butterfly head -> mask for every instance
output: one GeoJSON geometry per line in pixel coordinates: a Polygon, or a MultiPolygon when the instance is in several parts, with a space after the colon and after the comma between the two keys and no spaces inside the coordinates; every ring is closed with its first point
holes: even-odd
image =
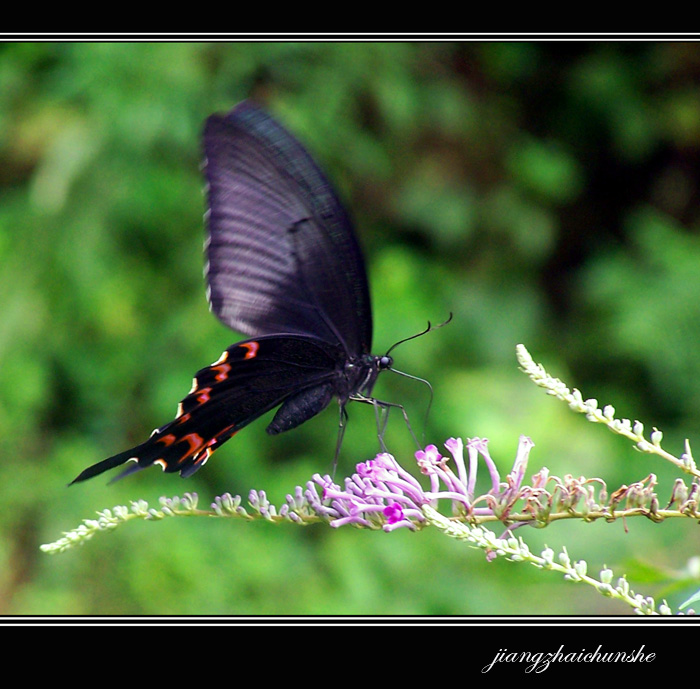
{"type": "Polygon", "coordinates": [[[387,354],[375,357],[376,366],[379,371],[388,370],[393,366],[393,358],[387,354]]]}

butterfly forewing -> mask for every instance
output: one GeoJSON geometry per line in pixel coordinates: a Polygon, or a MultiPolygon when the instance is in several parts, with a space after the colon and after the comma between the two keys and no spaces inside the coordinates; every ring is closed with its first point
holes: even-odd
{"type": "Polygon", "coordinates": [[[368,287],[362,255],[348,217],[327,179],[297,140],[263,111],[249,102],[243,102],[226,116],[212,116],[207,121],[204,137],[209,203],[207,260],[207,275],[211,308],[227,326],[251,336],[287,332],[311,334],[332,343],[340,342],[349,354],[368,353],[371,344],[372,324],[368,287]]]}

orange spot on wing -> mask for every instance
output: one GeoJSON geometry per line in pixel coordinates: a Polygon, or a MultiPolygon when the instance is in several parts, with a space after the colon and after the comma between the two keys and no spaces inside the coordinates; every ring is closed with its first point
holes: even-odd
{"type": "MultiPolygon", "coordinates": [[[[197,455],[194,459],[194,464],[202,465],[207,462],[207,461],[213,453],[220,437],[221,436],[231,430],[235,424],[232,424],[221,431],[208,441],[205,446],[197,455]]],[[[237,433],[235,432],[228,437],[231,437],[237,433]]]]}
{"type": "Polygon", "coordinates": [[[254,358],[257,354],[259,347],[259,343],[255,341],[243,343],[238,346],[247,350],[246,354],[244,356],[244,360],[248,360],[254,358]]]}
{"type": "Polygon", "coordinates": [[[199,453],[204,443],[203,437],[196,433],[190,433],[182,438],[179,442],[187,442],[190,448],[177,460],[179,464],[192,455],[199,453]]]}
{"type": "Polygon", "coordinates": [[[227,379],[229,371],[231,370],[231,366],[228,364],[222,364],[217,366],[213,366],[211,370],[218,371],[215,377],[218,382],[221,382],[227,379]]]}
{"type": "Polygon", "coordinates": [[[187,435],[181,440],[186,442],[190,445],[190,449],[187,454],[190,454],[200,449],[204,442],[203,438],[199,434],[195,433],[191,433],[187,435]]]}
{"type": "Polygon", "coordinates": [[[197,401],[199,404],[203,404],[209,401],[210,397],[211,387],[206,387],[208,388],[203,388],[197,396],[197,401]]]}

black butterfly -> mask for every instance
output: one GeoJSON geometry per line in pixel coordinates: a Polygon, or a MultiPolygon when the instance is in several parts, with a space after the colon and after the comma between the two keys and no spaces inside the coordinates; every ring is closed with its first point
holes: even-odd
{"type": "Polygon", "coordinates": [[[364,260],[349,218],[324,174],[299,142],[258,106],[245,100],[225,116],[213,115],[207,120],[204,132],[205,173],[208,184],[208,238],[206,242],[208,297],[212,311],[228,326],[253,338],[230,346],[216,363],[196,373],[191,391],[181,402],[175,419],[155,431],[146,442],[85,469],[72,483],[84,480],[131,460],[137,463],[116,478],[155,464],[186,478],[202,466],[214,451],[245,426],[272,409],[280,406],[266,431],[272,435],[292,429],[318,414],[336,397],[340,406],[339,446],[347,414],[345,407],[351,399],[379,404],[369,397],[379,372],[392,367],[392,357],[371,355],[372,314],[364,260]]]}

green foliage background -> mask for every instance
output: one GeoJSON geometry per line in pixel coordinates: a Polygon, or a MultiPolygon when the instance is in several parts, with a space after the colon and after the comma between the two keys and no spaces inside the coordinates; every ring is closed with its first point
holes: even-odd
{"type": "MultiPolygon", "coordinates": [[[[529,468],[604,478],[612,489],[655,473],[668,493],[672,476],[665,467],[541,393],[516,368],[514,346],[521,341],[553,373],[629,417],[664,429],[666,447],[680,454],[685,436],[700,450],[700,215],[700,45],[676,43],[48,43],[6,43],[0,46],[0,431],[3,478],[0,484],[0,614],[472,614],[627,613],[623,607],[531,568],[495,561],[431,531],[386,533],[196,518],[132,523],[54,558],[38,550],[102,508],[195,490],[204,506],[221,493],[264,489],[277,505],[295,485],[331,468],[337,421],[335,409],[283,437],[268,438],[261,420],[221,449],[203,470],[187,481],[152,469],[107,487],[104,477],[68,489],[65,485],[84,467],[140,441],[172,417],[194,374],[236,339],[207,310],[202,274],[203,204],[199,141],[203,120],[254,93],[313,151],[352,210],[366,254],[373,291],[376,353],[454,312],[450,326],[395,350],[396,367],[432,381],[436,395],[425,438],[439,445],[451,435],[486,436],[504,473],[509,469],[521,432],[536,441],[529,468]]],[[[532,547],[567,544],[572,557],[629,574],[632,587],[679,603],[691,589],[677,584],[700,543],[696,524],[637,521],[623,523],[558,523],[542,531],[521,530],[532,547]]],[[[346,474],[377,450],[372,410],[354,404],[338,475],[346,474]]],[[[378,398],[404,401],[419,431],[428,397],[424,386],[384,373],[375,391],[378,398]]],[[[400,417],[391,419],[389,446],[410,467],[413,447],[400,417]]]]}

